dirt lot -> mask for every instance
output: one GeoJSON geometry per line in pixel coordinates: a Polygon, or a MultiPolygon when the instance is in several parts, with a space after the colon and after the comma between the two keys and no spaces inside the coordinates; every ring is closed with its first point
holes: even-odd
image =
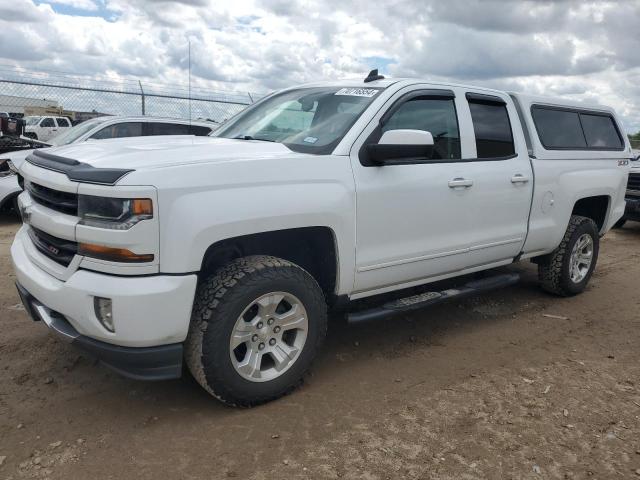
{"type": "Polygon", "coordinates": [[[551,297],[536,289],[534,266],[526,262],[510,268],[524,273],[521,284],[480,297],[451,303],[399,319],[348,327],[340,317],[332,320],[326,347],[303,388],[277,402],[249,410],[228,409],[207,396],[190,378],[164,383],[142,383],[123,379],[54,338],[43,325],[28,321],[15,292],[8,251],[17,224],[9,215],[0,217],[0,338],[0,479],[45,478],[57,479],[332,478],[384,479],[389,478],[460,479],[491,478],[640,478],[640,253],[640,223],[612,233],[603,240],[599,265],[587,293],[567,300],[551,297]]]}

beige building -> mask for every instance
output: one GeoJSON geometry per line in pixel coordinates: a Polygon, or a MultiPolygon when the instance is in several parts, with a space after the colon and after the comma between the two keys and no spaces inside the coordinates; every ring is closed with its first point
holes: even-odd
{"type": "Polygon", "coordinates": [[[17,116],[30,115],[55,114],[59,114],[61,109],[57,101],[53,100],[14,96],[6,95],[0,95],[0,112],[6,112],[17,116]]]}

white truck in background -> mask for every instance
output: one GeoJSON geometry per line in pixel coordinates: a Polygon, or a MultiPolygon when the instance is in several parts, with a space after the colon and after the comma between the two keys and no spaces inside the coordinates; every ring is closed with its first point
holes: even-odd
{"type": "MultiPolygon", "coordinates": [[[[527,259],[537,263],[543,289],[565,297],[584,291],[598,258],[599,240],[623,215],[631,149],[613,109],[473,87],[417,80],[387,79],[372,72],[365,80],[310,84],[273,93],[233,118],[210,137],[152,137],[71,145],[34,153],[19,168],[25,190],[18,202],[25,222],[11,248],[19,292],[30,315],[123,374],[142,379],[179,378],[184,360],[199,384],[228,405],[251,406],[281,397],[300,383],[322,343],[327,327],[327,308],[347,308],[355,300],[490,269],[527,259]]],[[[463,294],[513,284],[518,275],[501,273],[470,281],[459,288],[419,293],[347,314],[352,322],[381,318],[463,294]]]]}
{"type": "Polygon", "coordinates": [[[622,228],[628,220],[635,221],[640,221],[640,150],[632,150],[632,159],[626,193],[626,206],[624,216],[613,226],[616,228],[622,228]]]}
{"type": "Polygon", "coordinates": [[[26,137],[41,141],[46,142],[69,129],[72,127],[71,122],[68,117],[52,116],[27,116],[25,119],[26,125],[24,134],[26,137]]]}

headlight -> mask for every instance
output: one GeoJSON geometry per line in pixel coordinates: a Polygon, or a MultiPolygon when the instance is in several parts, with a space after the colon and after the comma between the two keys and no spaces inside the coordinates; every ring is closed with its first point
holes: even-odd
{"type": "Polygon", "coordinates": [[[143,220],[149,219],[153,218],[153,207],[151,199],[128,199],[104,197],[85,195],[79,195],[78,200],[78,214],[81,218],[80,224],[93,227],[121,230],[126,230],[143,220]]]}

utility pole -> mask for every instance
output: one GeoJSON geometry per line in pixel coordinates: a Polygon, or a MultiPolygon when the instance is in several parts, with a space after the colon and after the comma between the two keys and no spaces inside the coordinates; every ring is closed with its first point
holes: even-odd
{"type": "Polygon", "coordinates": [[[191,97],[191,46],[190,37],[188,40],[188,86],[189,94],[188,92],[189,100],[189,121],[191,127],[192,116],[191,97]]]}
{"type": "Polygon", "coordinates": [[[145,101],[145,96],[143,88],[140,79],[139,81],[139,85],[141,93],[141,102],[142,112],[142,116],[145,116],[146,114],[145,101]]]}

